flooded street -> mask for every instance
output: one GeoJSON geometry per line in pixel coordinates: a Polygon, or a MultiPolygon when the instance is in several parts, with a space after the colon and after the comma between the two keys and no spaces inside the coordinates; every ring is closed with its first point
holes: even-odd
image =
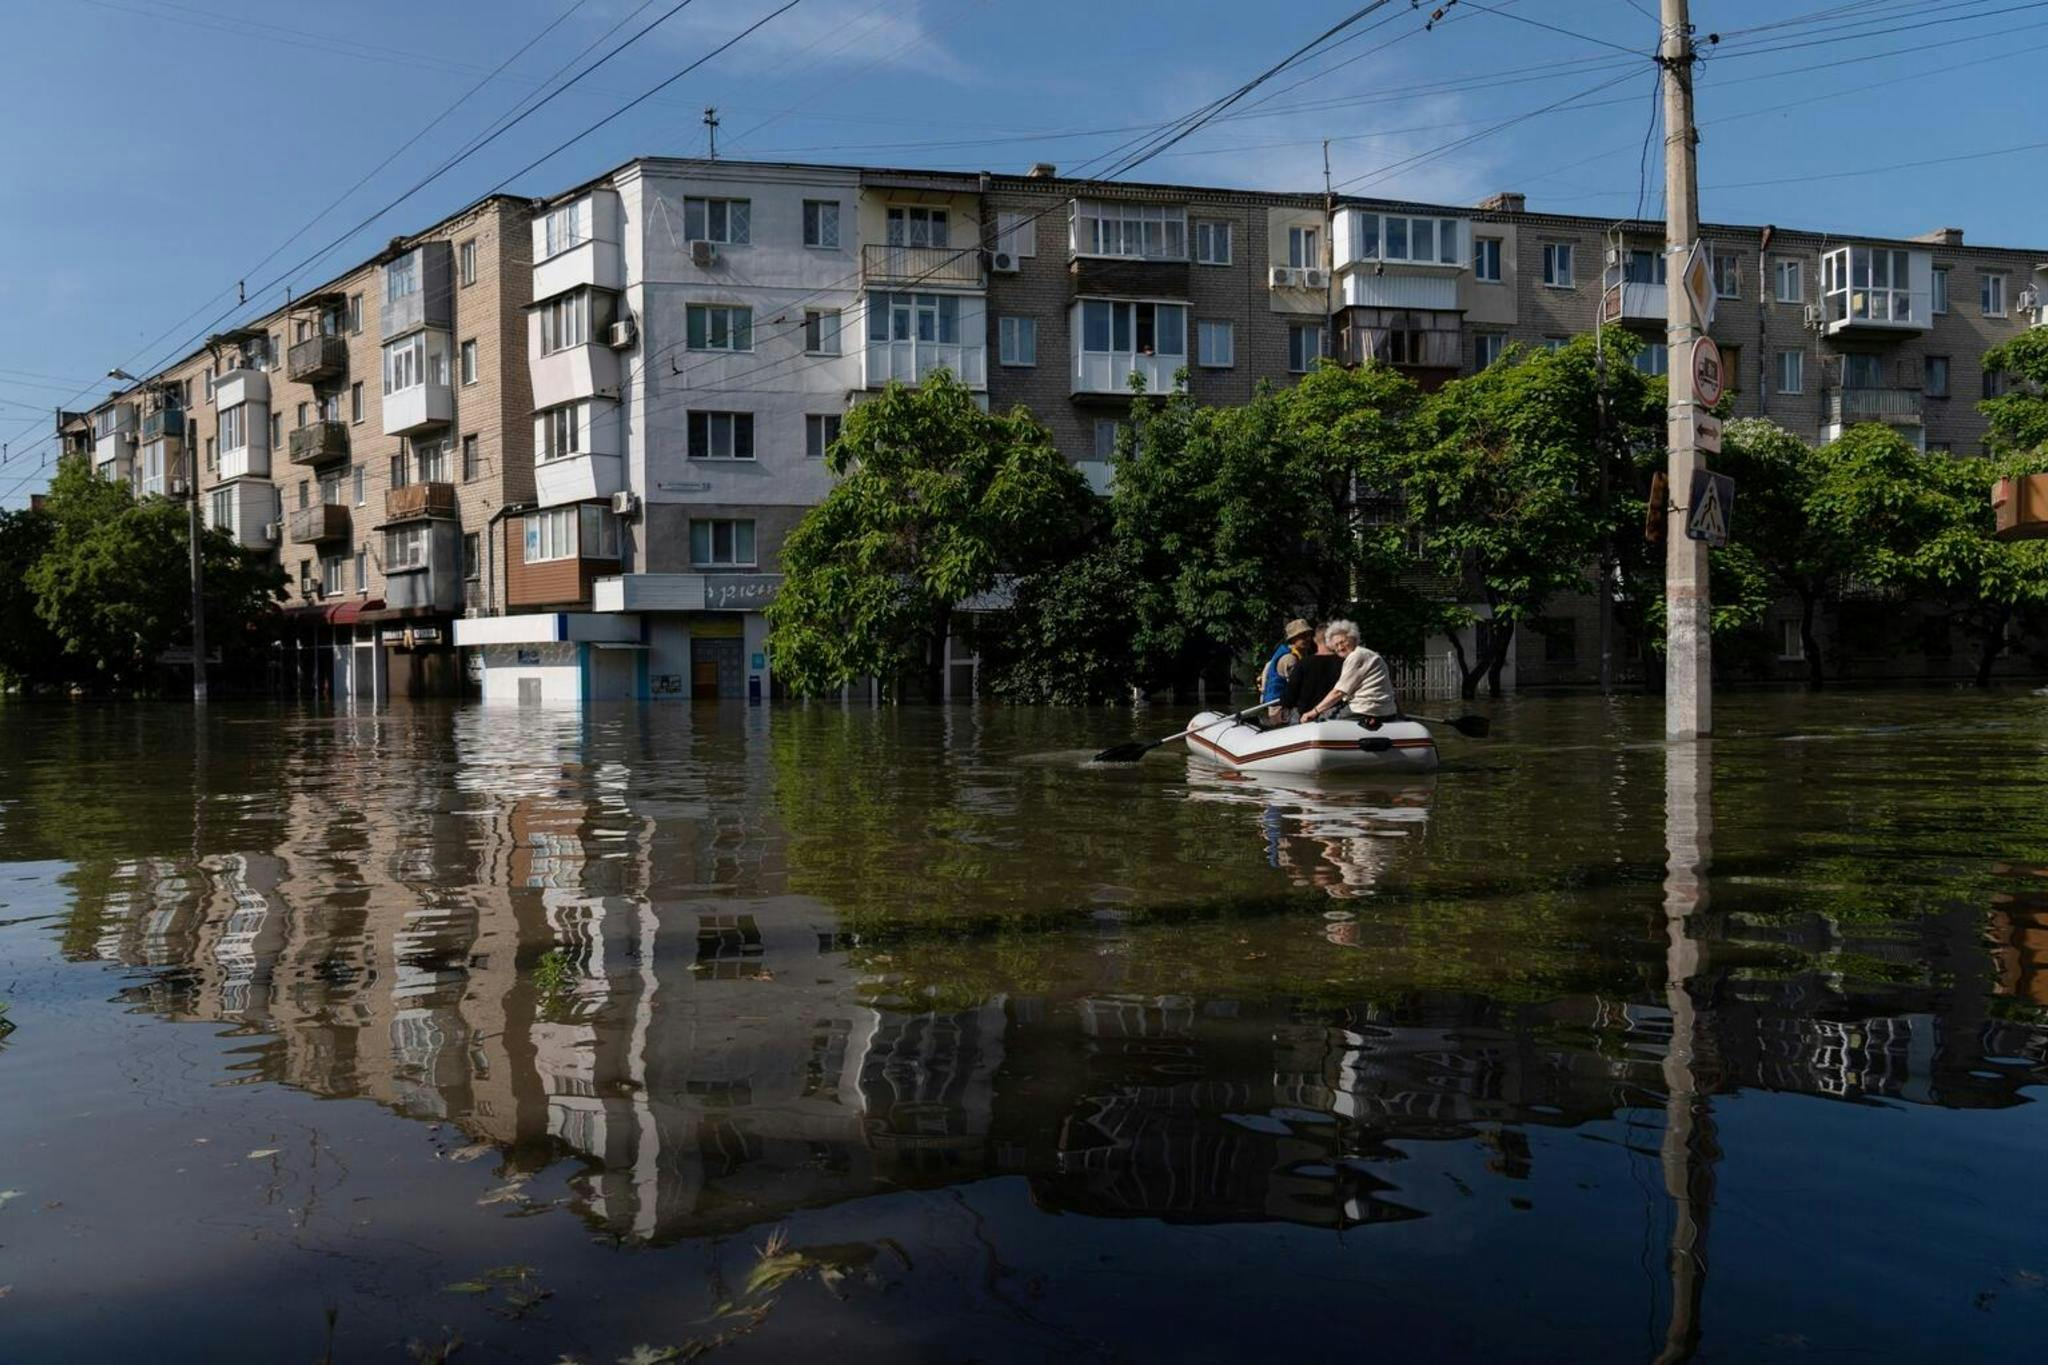
{"type": "Polygon", "coordinates": [[[412,1359],[753,1360],[1973,1360],[2037,1355],[2048,1318],[2048,697],[1947,692],[1722,697],[1711,744],[1666,752],[1656,699],[1534,698],[1493,707],[1494,739],[1443,737],[1444,770],[1407,782],[1244,780],[1167,748],[1126,769],[1084,764],[1104,744],[1179,730],[1181,710],[416,707],[355,714],[218,705],[199,726],[181,706],[0,706],[0,1118],[0,1362],[412,1359]]]}

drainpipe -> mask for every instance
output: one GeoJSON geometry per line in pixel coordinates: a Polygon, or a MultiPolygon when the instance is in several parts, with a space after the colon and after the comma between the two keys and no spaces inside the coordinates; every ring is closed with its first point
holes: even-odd
{"type": "Polygon", "coordinates": [[[1758,254],[1757,284],[1758,368],[1759,382],[1757,391],[1760,416],[1768,416],[1768,400],[1770,369],[1768,352],[1766,287],[1767,281],[1767,253],[1775,234],[1775,225],[1766,225],[1762,230],[1758,254]]]}

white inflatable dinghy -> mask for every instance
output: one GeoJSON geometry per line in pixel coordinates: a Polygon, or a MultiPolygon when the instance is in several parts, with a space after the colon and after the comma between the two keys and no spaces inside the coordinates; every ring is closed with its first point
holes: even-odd
{"type": "Polygon", "coordinates": [[[1406,774],[1434,771],[1439,766],[1436,746],[1428,728],[1420,722],[1402,719],[1383,722],[1376,731],[1350,719],[1323,720],[1268,729],[1218,712],[1202,712],[1193,718],[1187,740],[1191,753],[1247,772],[1406,774]]]}

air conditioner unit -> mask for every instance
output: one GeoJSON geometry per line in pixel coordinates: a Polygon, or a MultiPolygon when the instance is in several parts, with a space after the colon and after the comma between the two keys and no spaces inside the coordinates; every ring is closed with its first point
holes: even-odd
{"type": "Polygon", "coordinates": [[[639,501],[637,494],[629,490],[620,490],[611,496],[611,509],[614,514],[621,517],[633,516],[638,509],[639,501]]]}
{"type": "Polygon", "coordinates": [[[718,256],[716,244],[703,240],[694,240],[689,243],[692,263],[699,267],[710,267],[716,263],[718,256]]]}
{"type": "Polygon", "coordinates": [[[1810,328],[1821,328],[1827,323],[1825,306],[1818,303],[1809,303],[1804,306],[1804,324],[1810,328]]]}
{"type": "Polygon", "coordinates": [[[316,580],[302,585],[302,594],[311,599],[317,601],[325,597],[324,585],[316,580]]]}
{"type": "Polygon", "coordinates": [[[281,521],[271,521],[264,524],[264,538],[266,542],[274,544],[280,542],[282,537],[283,525],[281,521]]]}
{"type": "Polygon", "coordinates": [[[997,273],[1017,273],[1020,268],[1018,257],[1013,252],[1005,251],[996,251],[991,254],[991,269],[997,273]]]}
{"type": "Polygon", "coordinates": [[[1302,286],[1311,289],[1321,289],[1327,287],[1328,277],[1327,272],[1320,268],[1306,268],[1300,271],[1302,286]]]}
{"type": "Polygon", "coordinates": [[[637,325],[631,317],[623,317],[612,323],[609,332],[609,346],[616,351],[630,349],[637,341],[637,325]]]}
{"type": "Polygon", "coordinates": [[[1291,287],[1297,282],[1295,278],[1297,272],[1291,266],[1271,266],[1270,275],[1270,283],[1272,288],[1282,288],[1291,287]]]}
{"type": "Polygon", "coordinates": [[[180,498],[187,495],[188,487],[186,480],[179,478],[172,478],[168,481],[169,497],[180,498]]]}

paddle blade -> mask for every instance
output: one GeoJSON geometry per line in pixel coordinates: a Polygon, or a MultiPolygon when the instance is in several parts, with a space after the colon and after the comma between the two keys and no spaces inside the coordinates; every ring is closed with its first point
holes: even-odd
{"type": "Polygon", "coordinates": [[[1140,761],[1154,745],[1140,742],[1127,742],[1104,750],[1096,754],[1091,761],[1098,763],[1132,763],[1140,761]]]}
{"type": "Polygon", "coordinates": [[[1491,723],[1489,718],[1474,714],[1469,714],[1449,719],[1450,726],[1467,737],[1484,738],[1490,734],[1491,723]]]}

